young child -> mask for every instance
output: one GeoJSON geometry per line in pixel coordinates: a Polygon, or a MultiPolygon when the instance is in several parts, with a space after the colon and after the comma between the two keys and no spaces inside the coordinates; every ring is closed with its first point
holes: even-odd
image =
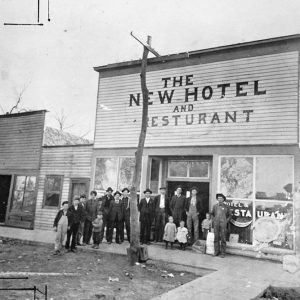
{"type": "Polygon", "coordinates": [[[93,228],[93,241],[94,245],[91,247],[97,249],[99,248],[100,241],[100,237],[103,224],[103,216],[102,214],[98,214],[96,219],[92,222],[93,228]]]}
{"type": "Polygon", "coordinates": [[[62,246],[66,236],[68,228],[68,220],[69,214],[68,210],[69,204],[68,206],[68,201],[64,201],[62,204],[62,209],[58,211],[58,212],[55,218],[53,228],[54,226],[54,231],[58,233],[56,233],[55,244],[55,250],[53,254],[57,255],[61,254],[62,246]]]}
{"type": "Polygon", "coordinates": [[[207,235],[209,231],[210,233],[212,226],[212,222],[210,213],[206,213],[206,217],[202,222],[202,227],[203,239],[205,240],[207,239],[207,235]]]}
{"type": "Polygon", "coordinates": [[[167,250],[168,246],[169,241],[171,245],[171,249],[173,249],[173,245],[176,237],[176,226],[173,222],[173,217],[171,216],[168,218],[169,222],[165,225],[164,234],[165,247],[167,250]]]}
{"type": "Polygon", "coordinates": [[[185,222],[183,221],[180,222],[180,227],[178,227],[177,234],[176,233],[176,238],[178,241],[180,245],[180,249],[183,250],[185,250],[187,243],[187,238],[188,230],[185,226],[184,228],[185,222]]]}

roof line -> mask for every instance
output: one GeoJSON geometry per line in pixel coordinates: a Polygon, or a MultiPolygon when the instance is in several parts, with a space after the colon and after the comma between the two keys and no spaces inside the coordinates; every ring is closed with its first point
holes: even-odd
{"type": "Polygon", "coordinates": [[[95,145],[92,143],[88,143],[90,144],[82,144],[66,145],[44,145],[41,147],[46,148],[55,148],[70,147],[74,147],[87,146],[91,146],[95,145]]]}
{"type": "MultiPolygon", "coordinates": [[[[300,34],[294,34],[296,35],[291,35],[265,39],[247,42],[241,43],[232,44],[223,46],[208,48],[175,54],[166,55],[158,57],[150,58],[148,60],[148,64],[154,63],[158,63],[167,61],[178,60],[190,57],[191,56],[198,55],[204,53],[215,52],[227,50],[241,47],[245,47],[262,44],[278,42],[287,40],[300,39],[300,34]]],[[[131,67],[137,65],[141,63],[141,59],[137,60],[134,60],[121,62],[117,63],[113,63],[96,67],[93,69],[98,72],[116,68],[125,67],[131,67]]]]}
{"type": "Polygon", "coordinates": [[[37,110],[35,111],[30,111],[26,112],[18,113],[9,114],[9,113],[2,115],[0,115],[0,118],[9,118],[23,116],[28,115],[39,114],[49,112],[46,110],[37,110]]]}

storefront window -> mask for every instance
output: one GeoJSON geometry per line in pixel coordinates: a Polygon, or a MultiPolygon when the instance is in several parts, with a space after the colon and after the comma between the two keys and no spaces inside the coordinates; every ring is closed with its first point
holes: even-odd
{"type": "Polygon", "coordinates": [[[96,159],[95,180],[95,189],[98,190],[106,190],[109,186],[116,190],[118,176],[117,175],[118,161],[118,157],[106,157],[104,158],[98,158],[96,159]]]}
{"type": "Polygon", "coordinates": [[[248,199],[252,198],[253,190],[253,158],[249,157],[221,157],[220,184],[220,191],[229,198],[233,198],[248,199]]]}
{"type": "Polygon", "coordinates": [[[293,161],[292,157],[258,157],[256,160],[256,199],[263,199],[286,200],[291,200],[292,195],[293,179],[293,161]]]}
{"type": "Polygon", "coordinates": [[[169,161],[168,163],[169,173],[169,177],[187,177],[188,171],[188,161],[169,161]]]}
{"type": "Polygon", "coordinates": [[[189,177],[206,178],[210,177],[209,176],[208,171],[209,173],[209,166],[208,162],[200,161],[191,161],[189,165],[189,177]]]}
{"type": "Polygon", "coordinates": [[[35,207],[35,195],[36,177],[34,176],[16,176],[14,188],[13,193],[13,197],[11,207],[11,212],[15,212],[19,211],[26,212],[33,212],[35,207]]]}
{"type": "Polygon", "coordinates": [[[160,164],[160,160],[153,158],[151,160],[151,165],[150,182],[150,188],[152,191],[152,192],[157,194],[158,192],[159,186],[159,178],[160,164]]]}
{"type": "Polygon", "coordinates": [[[45,181],[45,187],[44,192],[45,190],[44,199],[44,206],[51,207],[58,207],[60,203],[62,190],[63,176],[59,175],[47,175],[45,181]]]}
{"type": "Polygon", "coordinates": [[[133,157],[120,157],[119,160],[120,160],[119,167],[119,175],[118,186],[118,190],[121,190],[126,187],[128,188],[129,187],[132,185],[133,176],[135,165],[135,158],[133,157]]]}

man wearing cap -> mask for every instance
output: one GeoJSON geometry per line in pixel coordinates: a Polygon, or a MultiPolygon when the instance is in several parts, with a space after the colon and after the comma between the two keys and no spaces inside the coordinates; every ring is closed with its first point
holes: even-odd
{"type": "Polygon", "coordinates": [[[80,196],[80,201],[79,205],[82,206],[84,214],[81,222],[80,223],[77,235],[76,244],[80,246],[81,244],[80,242],[83,235],[84,229],[84,225],[86,217],[86,196],[87,195],[83,194],[81,195],[80,196]]]}
{"type": "Polygon", "coordinates": [[[180,186],[178,186],[176,190],[176,195],[172,196],[170,207],[174,221],[174,222],[176,225],[178,228],[181,220],[186,221],[185,206],[186,199],[184,195],[182,195],[182,187],[180,186]]]}
{"type": "Polygon", "coordinates": [[[187,227],[190,234],[194,233],[193,238],[194,236],[194,242],[196,242],[199,238],[199,217],[203,211],[203,207],[201,198],[197,195],[198,191],[197,187],[192,187],[191,191],[191,195],[190,197],[186,199],[186,205],[185,209],[187,217],[187,227]]]}
{"type": "Polygon", "coordinates": [[[170,214],[169,207],[169,202],[167,197],[166,196],[166,187],[160,187],[160,195],[159,195],[154,198],[155,206],[155,241],[158,242],[162,242],[163,240],[164,230],[166,222],[167,219],[170,214]]]}
{"type": "Polygon", "coordinates": [[[218,256],[221,252],[221,258],[225,257],[226,243],[226,231],[227,225],[231,217],[230,207],[223,203],[226,201],[226,198],[223,194],[219,193],[215,195],[218,202],[218,203],[213,206],[212,213],[211,213],[213,217],[214,239],[214,256],[218,256]],[[220,245],[220,241],[221,243],[221,248],[220,245]]]}
{"type": "Polygon", "coordinates": [[[75,196],[73,201],[73,205],[68,208],[69,213],[70,215],[68,221],[68,225],[67,238],[65,248],[69,251],[70,240],[72,236],[72,239],[70,251],[72,252],[76,252],[76,239],[79,226],[84,217],[84,212],[82,206],[79,205],[79,199],[81,199],[77,196],[75,196]]]}
{"type": "Polygon", "coordinates": [[[148,187],[144,192],[145,198],[142,198],[140,202],[139,203],[138,208],[140,213],[141,231],[141,244],[150,244],[150,239],[151,227],[155,210],[155,205],[154,201],[151,197],[152,192],[148,187]]]}
{"type": "Polygon", "coordinates": [[[123,214],[124,214],[123,217],[121,233],[121,242],[125,241],[124,240],[124,224],[125,222],[126,233],[128,241],[130,242],[130,201],[128,196],[129,192],[130,192],[128,188],[124,188],[122,191],[123,196],[122,196],[123,214]]]}
{"type": "Polygon", "coordinates": [[[84,246],[88,244],[89,244],[92,234],[93,227],[92,223],[96,218],[98,214],[99,206],[97,198],[96,200],[97,192],[95,191],[91,191],[90,194],[91,198],[86,202],[85,207],[86,217],[84,227],[83,243],[82,245],[84,246]]]}
{"type": "Polygon", "coordinates": [[[112,194],[113,190],[111,187],[108,187],[106,191],[106,196],[105,194],[102,198],[101,209],[103,216],[103,224],[100,236],[100,242],[102,242],[104,235],[104,230],[106,227],[106,240],[108,243],[109,239],[109,229],[111,225],[110,222],[110,209],[109,211],[111,201],[115,200],[112,194]]]}

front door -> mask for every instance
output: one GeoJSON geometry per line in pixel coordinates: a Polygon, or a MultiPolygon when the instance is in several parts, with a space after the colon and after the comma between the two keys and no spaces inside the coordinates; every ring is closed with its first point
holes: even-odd
{"type": "Polygon", "coordinates": [[[0,175],[0,223],[4,223],[5,221],[6,214],[8,202],[12,176],[10,175],[0,175]]]}
{"type": "Polygon", "coordinates": [[[78,178],[80,179],[71,179],[69,203],[72,203],[74,196],[79,196],[80,198],[80,195],[85,194],[88,199],[88,195],[89,189],[90,179],[82,178],[83,179],[78,178]]]}

